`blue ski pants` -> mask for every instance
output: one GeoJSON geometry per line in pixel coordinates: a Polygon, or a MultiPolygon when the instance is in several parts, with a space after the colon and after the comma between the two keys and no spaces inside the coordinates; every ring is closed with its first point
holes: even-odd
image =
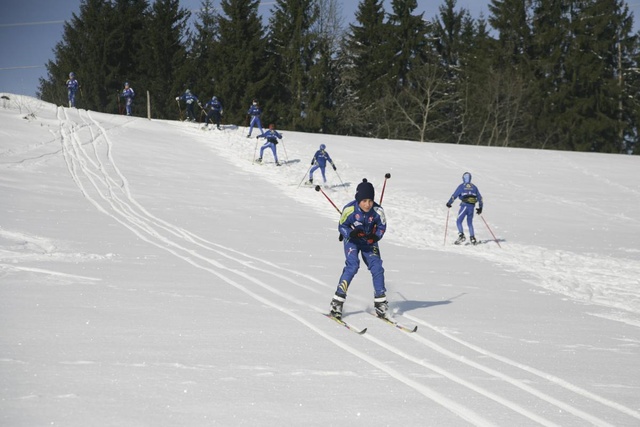
{"type": "Polygon", "coordinates": [[[459,233],[463,233],[463,222],[466,217],[467,224],[469,231],[469,236],[475,236],[474,232],[473,223],[474,212],[475,204],[461,203],[456,223],[459,233]]]}
{"type": "Polygon", "coordinates": [[[273,154],[275,162],[278,163],[278,160],[276,146],[271,142],[267,142],[261,147],[260,152],[260,158],[263,158],[263,153],[265,149],[270,148],[273,154]]]}
{"type": "Polygon", "coordinates": [[[369,245],[365,244],[357,244],[351,241],[351,239],[346,239],[344,243],[345,263],[336,292],[338,296],[346,297],[348,288],[351,282],[358,271],[360,266],[359,254],[372,275],[374,291],[374,297],[381,297],[386,296],[386,291],[384,275],[384,270],[378,244],[369,245]]]}

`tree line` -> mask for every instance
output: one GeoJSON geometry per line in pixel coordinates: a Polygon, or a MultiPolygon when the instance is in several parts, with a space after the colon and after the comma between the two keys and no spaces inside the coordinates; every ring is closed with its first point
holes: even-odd
{"type": "MultiPolygon", "coordinates": [[[[221,0],[219,11],[210,0],[203,0],[190,26],[191,13],[180,6],[179,0],[83,0],[78,11],[64,26],[62,39],[54,49],[55,58],[47,63],[48,77],[40,80],[38,97],[64,106],[67,94],[64,84],[70,71],[75,71],[83,88],[77,103],[83,108],[106,112],[118,112],[118,95],[126,80],[139,93],[150,92],[153,118],[176,119],[179,111],[174,98],[188,88],[204,102],[215,95],[224,103],[225,122],[245,125],[247,107],[255,97],[264,108],[263,122],[275,122],[279,128],[307,132],[448,143],[618,153],[632,153],[638,139],[640,78],[639,36],[633,32],[633,16],[624,0],[491,0],[488,17],[474,18],[454,0],[443,0],[436,17],[428,18],[416,12],[417,0],[391,0],[388,12],[382,0],[360,0],[353,23],[343,24],[338,0],[276,0],[266,18],[258,14],[259,0],[221,0]]],[[[143,102],[137,102],[138,114],[142,115],[143,102]]]]}

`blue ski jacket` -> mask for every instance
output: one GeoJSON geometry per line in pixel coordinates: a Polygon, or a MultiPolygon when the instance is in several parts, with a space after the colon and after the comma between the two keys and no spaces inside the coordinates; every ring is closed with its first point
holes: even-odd
{"type": "Polygon", "coordinates": [[[475,185],[470,182],[466,183],[463,183],[458,186],[450,198],[447,204],[452,204],[455,199],[460,199],[462,204],[467,204],[474,205],[477,203],[479,204],[479,208],[483,208],[483,200],[479,190],[475,185]]]}
{"type": "Polygon", "coordinates": [[[275,130],[269,129],[262,134],[257,136],[256,138],[266,138],[267,142],[269,143],[276,144],[278,143],[277,139],[282,139],[282,135],[278,132],[275,130]]]}
{"type": "MultiPolygon", "coordinates": [[[[365,213],[359,206],[358,202],[355,200],[344,206],[338,227],[339,232],[343,237],[345,242],[350,239],[350,233],[355,229],[362,229],[366,235],[373,233],[377,234],[378,240],[381,240],[386,230],[386,219],[383,208],[375,202],[371,210],[365,213]]],[[[353,242],[359,245],[368,245],[364,238],[358,238],[353,242]]],[[[373,243],[375,246],[377,243],[373,243]]]]}
{"type": "Polygon", "coordinates": [[[259,116],[262,114],[262,110],[259,106],[255,105],[251,105],[248,110],[247,113],[248,115],[253,116],[259,116]]]}
{"type": "Polygon", "coordinates": [[[314,155],[313,159],[311,163],[313,166],[314,162],[322,169],[326,168],[326,164],[328,161],[331,165],[335,165],[334,164],[329,154],[324,150],[318,150],[314,155]]]}

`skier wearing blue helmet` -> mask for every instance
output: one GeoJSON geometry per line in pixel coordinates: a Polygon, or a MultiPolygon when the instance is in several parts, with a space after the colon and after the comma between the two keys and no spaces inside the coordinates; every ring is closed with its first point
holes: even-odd
{"type": "Polygon", "coordinates": [[[69,78],[65,84],[68,90],[68,97],[69,107],[74,108],[76,107],[76,93],[80,87],[80,85],[75,76],[75,72],[69,72],[69,78]]]}
{"type": "Polygon", "coordinates": [[[453,203],[457,198],[461,201],[456,224],[458,229],[459,235],[458,239],[453,243],[457,245],[463,243],[466,239],[463,230],[463,221],[466,217],[470,238],[470,242],[475,245],[477,242],[474,233],[473,222],[474,212],[474,208],[477,202],[478,206],[476,213],[481,214],[483,209],[483,200],[480,192],[476,185],[471,183],[472,176],[470,172],[465,172],[462,177],[463,181],[456,189],[446,204],[447,208],[451,208],[453,203]]]}
{"type": "Polygon", "coordinates": [[[311,162],[312,167],[309,171],[309,181],[306,183],[310,185],[313,184],[313,175],[316,170],[320,169],[324,183],[326,183],[326,177],[325,172],[327,161],[332,165],[334,171],[337,169],[333,161],[330,156],[326,150],[326,144],[321,144],[315,154],[311,162]]]}

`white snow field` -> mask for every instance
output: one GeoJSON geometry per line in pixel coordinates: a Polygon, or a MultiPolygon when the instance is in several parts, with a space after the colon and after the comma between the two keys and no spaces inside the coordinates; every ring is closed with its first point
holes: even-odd
{"type": "Polygon", "coordinates": [[[339,426],[640,426],[640,290],[639,157],[381,140],[291,132],[286,130],[277,152],[285,164],[277,168],[269,151],[262,166],[252,162],[262,141],[246,138],[247,129],[226,123],[223,131],[201,130],[198,124],[128,117],[60,107],[28,97],[4,93],[0,107],[0,426],[339,426]],[[419,329],[409,334],[371,316],[373,294],[370,275],[364,264],[351,285],[344,320],[368,332],[359,336],[325,317],[345,260],[337,234],[338,208],[352,200],[356,186],[364,177],[373,183],[387,215],[388,232],[380,243],[390,304],[396,321],[419,329]],[[457,202],[447,218],[445,203],[467,170],[484,196],[484,212],[474,220],[479,246],[454,246],[457,202]],[[326,197],[303,182],[314,151],[324,142],[339,169],[327,171],[326,197]]]}

